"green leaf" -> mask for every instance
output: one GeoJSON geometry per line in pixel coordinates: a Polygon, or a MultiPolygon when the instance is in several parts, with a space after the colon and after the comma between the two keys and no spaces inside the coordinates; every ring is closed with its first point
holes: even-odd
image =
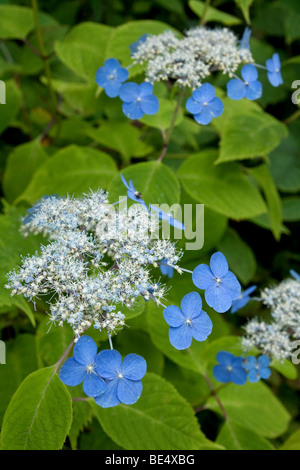
{"type": "Polygon", "coordinates": [[[299,429],[290,436],[289,437],[280,448],[280,450],[300,450],[300,429],[299,429]]]}
{"type": "Polygon", "coordinates": [[[5,81],[6,91],[6,104],[1,104],[0,123],[0,134],[10,125],[12,121],[17,115],[20,109],[21,103],[21,93],[15,82],[13,80],[5,81]]]}
{"type": "Polygon", "coordinates": [[[299,221],[300,219],[300,197],[287,197],[282,200],[283,221],[288,222],[292,222],[299,221]]]}
{"type": "MultiPolygon", "coordinates": [[[[163,203],[171,205],[175,203],[179,203],[180,195],[180,187],[177,179],[173,172],[166,166],[159,162],[155,161],[153,162],[148,162],[138,163],[123,170],[122,173],[127,181],[132,180],[135,187],[142,195],[143,199],[146,203],[157,204],[163,204],[163,203]]],[[[110,183],[108,190],[111,202],[117,201],[119,197],[126,195],[127,191],[119,175],[110,183]]]]}
{"type": "Polygon", "coordinates": [[[117,172],[115,163],[110,156],[102,152],[86,147],[82,147],[71,145],[60,150],[53,156],[38,168],[25,191],[19,197],[16,202],[22,201],[26,201],[32,204],[44,195],[58,194],[62,196],[68,194],[79,196],[84,192],[101,188],[106,189],[110,180],[114,177],[117,172]]]}
{"type": "Polygon", "coordinates": [[[13,5],[0,5],[0,35],[1,39],[22,39],[26,37],[28,33],[32,30],[34,26],[34,22],[32,10],[26,7],[13,5]]]}
{"type": "Polygon", "coordinates": [[[0,366],[0,426],[1,428],[2,419],[8,404],[12,396],[24,378],[37,368],[36,348],[35,337],[30,334],[19,334],[15,339],[5,342],[6,348],[6,364],[0,366]]]}
{"type": "Polygon", "coordinates": [[[209,6],[206,10],[206,6],[205,2],[196,0],[190,0],[188,4],[192,11],[201,19],[205,10],[206,12],[205,18],[205,22],[218,22],[228,26],[236,25],[242,23],[240,19],[234,16],[219,10],[213,7],[209,6]]]}
{"type": "Polygon", "coordinates": [[[48,158],[46,153],[39,140],[35,139],[28,143],[23,144],[14,148],[14,150],[9,154],[3,179],[3,188],[5,196],[9,202],[13,202],[27,187],[34,173],[48,158]]]}
{"type": "Polygon", "coordinates": [[[106,25],[89,22],[84,22],[71,29],[71,30],[66,36],[63,41],[57,41],[55,44],[55,50],[60,60],[79,76],[89,81],[95,82],[95,75],[98,68],[104,65],[106,44],[108,43],[112,28],[106,25]]]}
{"type": "Polygon", "coordinates": [[[97,128],[89,128],[86,134],[94,140],[108,148],[118,151],[121,154],[125,161],[130,161],[132,157],[140,157],[149,154],[153,151],[153,148],[143,141],[143,137],[140,130],[132,125],[129,121],[123,122],[112,120],[104,122],[97,128]]]}
{"type": "Polygon", "coordinates": [[[211,209],[228,217],[238,220],[253,217],[265,212],[266,208],[265,204],[258,190],[251,182],[237,163],[228,163],[220,165],[215,165],[217,154],[216,150],[206,150],[193,155],[182,164],[178,171],[178,176],[186,192],[198,202],[203,203],[211,209]]]}
{"type": "MultiPolygon", "coordinates": [[[[175,101],[171,101],[164,98],[159,98],[159,110],[157,114],[153,115],[145,115],[140,121],[152,127],[159,128],[157,129],[165,130],[169,128],[172,120],[175,109],[177,104],[175,101]]],[[[180,108],[175,122],[175,126],[179,125],[182,121],[183,117],[183,110],[184,109],[180,108]]]]}
{"type": "Polygon", "coordinates": [[[285,377],[291,380],[296,380],[298,375],[298,371],[296,367],[293,363],[288,360],[286,360],[282,363],[283,362],[273,360],[270,365],[273,368],[283,375],[285,377]]]}
{"type": "Polygon", "coordinates": [[[265,438],[250,430],[243,427],[236,423],[230,421],[226,421],[218,435],[216,442],[224,446],[228,450],[275,450],[273,446],[265,438]]]}
{"type": "Polygon", "coordinates": [[[12,398],[4,416],[1,437],[1,450],[56,450],[61,449],[71,425],[72,417],[72,404],[71,397],[66,387],[60,380],[56,374],[55,366],[49,368],[41,369],[29,375],[22,383],[12,398]]]}
{"type": "Polygon", "coordinates": [[[272,150],[278,146],[283,138],[287,136],[287,127],[269,114],[265,112],[255,103],[245,100],[237,102],[226,97],[223,99],[224,105],[224,113],[218,119],[213,122],[214,126],[221,135],[220,152],[217,163],[261,157],[267,156],[272,150]]]}
{"type": "MultiPolygon", "coordinates": [[[[256,433],[265,437],[274,438],[281,435],[287,430],[290,418],[289,414],[278,399],[272,393],[268,386],[261,382],[256,383],[247,383],[242,386],[231,384],[219,391],[218,395],[231,421],[239,425],[251,430],[256,433]]],[[[214,398],[210,398],[206,404],[206,407],[218,413],[221,413],[218,405],[214,398]]]]}
{"type": "Polygon", "coordinates": [[[238,5],[242,12],[247,23],[248,24],[250,24],[249,8],[253,2],[255,0],[235,0],[235,3],[238,5]]]}
{"type": "Polygon", "coordinates": [[[104,409],[91,402],[97,418],[106,433],[118,444],[128,450],[178,450],[201,449],[208,445],[215,446],[207,440],[200,430],[192,409],[185,399],[181,397],[173,386],[165,380],[155,374],[147,373],[143,380],[143,389],[142,396],[135,405],[127,406],[122,404],[113,408],[104,409]]]}
{"type": "Polygon", "coordinates": [[[92,420],[94,413],[92,407],[87,403],[83,401],[73,402],[73,415],[72,424],[68,434],[72,450],[77,450],[77,444],[78,438],[80,434],[89,424],[92,420]]]}
{"type": "Polygon", "coordinates": [[[249,246],[241,239],[237,232],[230,228],[228,228],[223,239],[219,242],[218,249],[226,256],[231,270],[239,279],[246,286],[253,278],[255,274],[257,266],[255,256],[253,252],[249,246]]]}
{"type": "Polygon", "coordinates": [[[269,215],[273,234],[276,240],[280,239],[282,223],[282,211],[281,200],[273,179],[270,173],[268,166],[264,164],[257,167],[250,169],[249,172],[256,179],[262,190],[265,196],[267,202],[269,215]]]}
{"type": "Polygon", "coordinates": [[[41,364],[41,367],[49,366],[55,364],[63,354],[73,339],[74,335],[73,331],[69,325],[64,325],[63,327],[51,325],[49,322],[49,318],[45,318],[38,327],[36,334],[36,338],[38,358],[41,364]]]}

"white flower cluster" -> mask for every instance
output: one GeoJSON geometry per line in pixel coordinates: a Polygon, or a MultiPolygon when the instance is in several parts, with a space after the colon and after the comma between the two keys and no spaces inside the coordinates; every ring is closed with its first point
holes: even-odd
{"type": "Polygon", "coordinates": [[[178,269],[177,263],[182,253],[176,251],[175,244],[168,240],[157,239],[159,225],[157,216],[148,212],[146,208],[142,206],[120,209],[116,208],[108,203],[106,194],[102,190],[77,198],[60,198],[52,196],[44,198],[30,210],[30,214],[24,219],[22,229],[25,235],[29,233],[42,233],[50,238],[49,244],[42,246],[40,252],[22,259],[20,270],[9,273],[7,288],[12,289],[12,295],[19,294],[32,301],[41,296],[47,296],[50,312],[50,321],[62,325],[65,321],[72,326],[77,337],[92,325],[99,330],[106,329],[109,333],[125,325],[125,317],[122,313],[122,307],[132,308],[137,298],[143,296],[146,300],[153,299],[158,305],[164,297],[166,290],[165,286],[152,280],[149,271],[150,266],[158,267],[161,260],[168,260],[168,264],[178,269]]]}
{"type": "Polygon", "coordinates": [[[300,337],[300,281],[293,279],[286,279],[277,286],[270,288],[265,288],[261,293],[261,301],[271,310],[272,323],[267,323],[263,321],[260,322],[255,319],[250,320],[245,327],[246,335],[243,339],[243,345],[245,349],[249,349],[253,346],[257,347],[265,354],[276,359],[283,360],[291,357],[294,347],[293,342],[300,337]]]}
{"type": "Polygon", "coordinates": [[[152,83],[163,80],[171,80],[176,82],[179,86],[197,88],[201,85],[202,80],[213,72],[219,70],[227,74],[231,77],[240,64],[253,62],[253,58],[249,49],[240,47],[238,39],[228,28],[220,28],[212,29],[201,26],[188,30],[183,38],[177,38],[172,31],[167,31],[162,34],[156,36],[150,35],[143,41],[138,44],[136,50],[132,55],[133,62],[142,64],[147,63],[146,72],[146,79],[152,83]]]}

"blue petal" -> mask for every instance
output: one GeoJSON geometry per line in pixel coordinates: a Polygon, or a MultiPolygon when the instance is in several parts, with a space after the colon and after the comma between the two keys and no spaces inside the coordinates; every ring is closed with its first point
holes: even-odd
{"type": "Polygon", "coordinates": [[[268,368],[261,368],[259,371],[260,376],[264,379],[268,379],[269,378],[271,374],[271,370],[268,368]]]}
{"type": "Polygon", "coordinates": [[[257,286],[256,285],[252,285],[254,286],[251,286],[243,291],[242,296],[245,297],[243,296],[248,296],[254,292],[256,290],[257,286]]]}
{"type": "Polygon", "coordinates": [[[203,106],[202,110],[197,114],[193,114],[195,115],[193,116],[196,121],[197,122],[202,125],[208,125],[211,121],[213,118],[212,114],[211,114],[209,106],[207,105],[208,106],[203,106]]]}
{"type": "Polygon", "coordinates": [[[217,118],[218,117],[223,113],[224,107],[223,103],[220,98],[217,97],[210,101],[208,107],[213,118],[217,118]]]}
{"type": "Polygon", "coordinates": [[[174,347],[179,350],[183,350],[189,348],[192,342],[192,334],[191,329],[187,324],[183,324],[182,326],[176,328],[170,327],[169,330],[169,338],[170,342],[173,346],[174,347]]]}
{"type": "Polygon", "coordinates": [[[87,396],[92,397],[96,397],[104,393],[107,387],[105,382],[99,376],[94,373],[87,373],[87,374],[83,382],[83,390],[87,396]]]}
{"type": "Polygon", "coordinates": [[[246,88],[246,92],[245,96],[247,99],[252,101],[258,99],[262,96],[262,90],[263,92],[262,85],[259,81],[252,81],[254,82],[249,82],[249,83],[246,88]]]}
{"type": "Polygon", "coordinates": [[[275,73],[280,71],[281,69],[281,64],[280,59],[278,53],[274,53],[271,59],[268,59],[266,62],[266,66],[268,71],[272,73],[274,72],[275,73]]]}
{"type": "Polygon", "coordinates": [[[224,254],[220,252],[216,252],[211,256],[210,263],[210,267],[214,277],[221,278],[223,278],[228,272],[228,263],[224,254]]]}
{"type": "Polygon", "coordinates": [[[277,87],[283,83],[283,81],[282,76],[280,72],[268,72],[267,74],[269,82],[275,87],[277,87]]]}
{"type": "Polygon", "coordinates": [[[104,87],[106,95],[111,98],[114,98],[118,96],[121,85],[120,81],[116,79],[113,79],[108,81],[104,87]]]}
{"type": "Polygon", "coordinates": [[[96,82],[100,87],[105,87],[107,83],[108,79],[108,74],[105,68],[104,67],[100,67],[97,71],[95,76],[96,82]]]}
{"type": "Polygon", "coordinates": [[[67,359],[61,368],[59,375],[60,380],[66,385],[75,386],[79,385],[83,380],[87,372],[86,371],[85,366],[82,365],[75,361],[74,357],[67,359]]]}
{"type": "Polygon", "coordinates": [[[204,290],[214,285],[215,285],[214,275],[213,274],[210,268],[205,264],[199,264],[194,270],[192,274],[192,278],[194,285],[200,289],[204,289],[204,290]]]}
{"type": "Polygon", "coordinates": [[[243,362],[243,367],[248,371],[256,367],[256,362],[257,362],[255,357],[253,356],[249,356],[245,358],[243,362]]]}
{"type": "Polygon", "coordinates": [[[135,101],[139,96],[139,85],[134,82],[129,82],[122,85],[119,92],[119,96],[122,101],[126,103],[131,103],[135,101]]]}
{"type": "Polygon", "coordinates": [[[185,322],[185,317],[183,313],[180,308],[174,305],[172,305],[165,308],[163,314],[166,321],[171,327],[175,327],[176,328],[184,324],[185,322]]]}
{"type": "Polygon", "coordinates": [[[256,68],[255,66],[251,64],[246,64],[248,65],[244,65],[241,71],[241,74],[245,82],[247,82],[256,81],[258,77],[258,73],[256,68]]]}
{"type": "Polygon", "coordinates": [[[250,297],[248,296],[241,296],[239,299],[235,300],[232,301],[232,307],[231,307],[230,311],[232,314],[243,308],[246,304],[247,305],[250,299],[250,297]]]}
{"type": "Polygon", "coordinates": [[[77,362],[83,365],[89,365],[93,364],[95,357],[97,353],[97,346],[95,342],[91,337],[87,336],[83,336],[79,338],[74,347],[74,357],[77,362]]]}
{"type": "Polygon", "coordinates": [[[228,292],[233,300],[236,300],[240,297],[241,293],[241,286],[235,275],[230,271],[228,271],[228,272],[222,279],[222,285],[228,292]]]}
{"type": "Polygon", "coordinates": [[[231,366],[233,361],[235,358],[235,356],[233,354],[226,351],[222,351],[218,352],[216,357],[218,362],[222,365],[227,366],[231,366]]]}
{"type": "Polygon", "coordinates": [[[290,273],[294,279],[299,280],[300,280],[300,276],[295,270],[291,269],[290,272],[290,273]]]}
{"type": "Polygon", "coordinates": [[[141,395],[142,394],[143,386],[141,381],[135,381],[127,380],[124,378],[119,380],[117,387],[117,395],[120,401],[125,404],[130,405],[131,405],[137,402],[141,395]]]}
{"type": "Polygon", "coordinates": [[[96,366],[96,371],[100,377],[111,380],[117,376],[121,372],[122,358],[119,352],[115,350],[103,350],[97,355],[95,360],[96,366]]]}
{"type": "Polygon", "coordinates": [[[122,106],[123,114],[124,112],[125,116],[131,119],[139,119],[143,117],[145,115],[144,114],[141,108],[140,102],[139,102],[135,101],[137,102],[127,103],[124,102],[122,106]]]}
{"type": "Polygon", "coordinates": [[[122,364],[121,371],[122,374],[125,379],[133,380],[134,381],[139,380],[143,378],[146,372],[147,368],[147,364],[144,358],[138,355],[134,354],[128,354],[124,359],[122,364]]]}
{"type": "Polygon", "coordinates": [[[106,71],[110,74],[114,72],[117,69],[121,67],[120,64],[120,63],[117,59],[113,58],[106,59],[104,67],[106,71]]]}
{"type": "Polygon", "coordinates": [[[200,315],[192,320],[191,324],[190,325],[192,335],[195,340],[200,341],[205,341],[210,334],[211,334],[213,325],[211,320],[207,314],[205,313],[207,312],[202,311],[200,315]]]}
{"type": "Polygon", "coordinates": [[[232,382],[238,385],[244,385],[247,381],[247,372],[241,367],[235,367],[231,372],[231,378],[232,382]]]}
{"type": "Polygon", "coordinates": [[[246,87],[245,83],[241,80],[237,79],[231,79],[227,84],[227,95],[230,99],[235,100],[240,100],[245,97],[246,91],[246,87]]]}
{"type": "Polygon", "coordinates": [[[260,375],[256,369],[251,369],[248,374],[248,378],[251,383],[255,383],[259,381],[260,379],[260,375]]]}
{"type": "Polygon", "coordinates": [[[130,50],[130,52],[131,56],[138,51],[139,46],[143,43],[145,42],[148,37],[148,34],[143,34],[140,38],[129,46],[130,50]]]}
{"type": "Polygon", "coordinates": [[[191,97],[187,100],[186,105],[186,107],[187,111],[193,114],[199,114],[203,107],[203,104],[197,101],[192,97],[191,97]]]}
{"type": "Polygon", "coordinates": [[[129,75],[128,69],[121,67],[116,71],[116,76],[119,81],[119,82],[123,82],[127,80],[129,75]]]}
{"type": "Polygon", "coordinates": [[[119,380],[120,379],[116,378],[113,380],[109,381],[106,383],[107,387],[105,392],[99,396],[94,398],[97,405],[101,406],[103,408],[107,408],[117,406],[120,402],[120,401],[117,394],[117,389],[119,381],[119,380]]]}
{"type": "Polygon", "coordinates": [[[218,285],[215,281],[212,286],[205,290],[205,299],[208,305],[214,309],[217,313],[223,313],[229,310],[232,304],[232,297],[229,290],[222,283],[218,285]]]}
{"type": "Polygon", "coordinates": [[[141,108],[144,113],[148,115],[152,115],[156,114],[159,110],[159,102],[157,97],[153,95],[149,95],[142,98],[142,100],[140,103],[141,108]]]}
{"type": "MultiPolygon", "coordinates": [[[[185,318],[187,318],[191,319],[198,316],[201,313],[202,309],[202,300],[200,296],[197,292],[192,292],[184,296],[181,302],[181,311],[182,311],[185,318]]],[[[173,326],[180,326],[178,325],[170,325],[173,326]]]]}
{"type": "Polygon", "coordinates": [[[196,90],[192,93],[192,97],[197,101],[200,103],[208,103],[215,98],[215,91],[214,87],[210,84],[208,83],[204,83],[196,90]]]}
{"type": "Polygon", "coordinates": [[[250,49],[250,45],[251,29],[247,27],[246,27],[243,34],[242,38],[240,42],[240,49],[250,49]]]}
{"type": "Polygon", "coordinates": [[[167,260],[161,260],[160,265],[160,270],[162,274],[169,277],[170,278],[172,278],[174,274],[174,268],[171,266],[169,266],[165,263],[167,263],[167,260]]]}
{"type": "Polygon", "coordinates": [[[270,363],[270,359],[269,357],[265,355],[260,355],[262,356],[258,357],[257,361],[260,367],[264,368],[268,367],[270,363]]]}
{"type": "Polygon", "coordinates": [[[153,86],[151,83],[147,82],[144,82],[139,85],[139,97],[143,98],[148,97],[148,96],[153,94],[153,86]]]}
{"type": "Polygon", "coordinates": [[[227,383],[231,381],[231,375],[230,371],[228,371],[227,367],[222,365],[216,365],[215,367],[214,365],[213,372],[214,378],[220,382],[225,383],[227,383]]]}
{"type": "Polygon", "coordinates": [[[123,183],[128,190],[130,190],[130,188],[127,182],[122,173],[121,172],[121,176],[120,174],[123,183]]]}

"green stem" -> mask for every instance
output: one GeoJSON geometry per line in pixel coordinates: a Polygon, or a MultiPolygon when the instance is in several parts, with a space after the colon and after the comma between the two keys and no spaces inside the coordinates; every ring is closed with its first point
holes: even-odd
{"type": "Polygon", "coordinates": [[[206,18],[210,4],[211,0],[207,0],[205,1],[205,5],[204,7],[202,16],[200,24],[201,26],[205,25],[206,19],[206,18]]]}
{"type": "Polygon", "coordinates": [[[217,392],[214,387],[209,378],[207,375],[205,375],[203,376],[208,385],[210,389],[212,394],[217,402],[222,413],[226,421],[228,421],[228,416],[226,411],[220,399],[217,394],[217,392]]]}
{"type": "Polygon", "coordinates": [[[53,89],[51,73],[49,64],[49,60],[46,56],[45,48],[40,26],[39,21],[39,15],[38,0],[32,0],[32,4],[34,19],[35,27],[40,54],[43,59],[44,68],[46,76],[52,104],[51,104],[53,115],[56,111],[57,107],[57,103],[56,96],[53,89]]]}
{"type": "Polygon", "coordinates": [[[283,122],[287,125],[288,125],[295,121],[296,120],[300,117],[300,109],[299,109],[296,111],[291,115],[283,122]]]}
{"type": "Polygon", "coordinates": [[[169,144],[171,137],[176,121],[184,96],[185,92],[185,88],[182,88],[179,93],[177,104],[174,111],[170,125],[166,133],[162,130],[163,142],[163,147],[160,155],[158,159],[159,162],[161,162],[166,154],[169,144]]]}

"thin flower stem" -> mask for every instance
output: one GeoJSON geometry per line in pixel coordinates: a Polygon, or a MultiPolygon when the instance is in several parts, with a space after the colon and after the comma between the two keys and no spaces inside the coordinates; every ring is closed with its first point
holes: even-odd
{"type": "Polygon", "coordinates": [[[72,402],[88,401],[90,400],[90,397],[72,397],[72,402]]]}
{"type": "Polygon", "coordinates": [[[109,332],[108,334],[108,338],[110,346],[110,349],[113,350],[113,346],[111,336],[109,332]]]}
{"type": "Polygon", "coordinates": [[[184,96],[185,92],[185,88],[182,88],[179,93],[177,104],[174,111],[170,125],[166,133],[162,130],[163,143],[163,147],[160,155],[158,159],[159,162],[161,162],[166,154],[169,144],[170,140],[176,121],[184,96]]]}
{"type": "Polygon", "coordinates": [[[43,39],[39,22],[39,15],[38,0],[31,0],[32,4],[36,33],[41,57],[43,58],[44,68],[48,84],[52,106],[52,111],[54,115],[57,109],[57,103],[56,96],[53,89],[52,84],[52,80],[50,68],[48,59],[46,56],[43,39]]]}
{"type": "Polygon", "coordinates": [[[74,338],[65,351],[61,357],[56,364],[55,371],[53,372],[57,372],[57,371],[61,365],[64,360],[67,356],[72,348],[74,344],[75,338],[74,338]]]}
{"type": "Polygon", "coordinates": [[[295,121],[296,120],[300,117],[300,109],[299,109],[296,111],[291,115],[283,122],[287,125],[288,125],[295,121]]]}
{"type": "Polygon", "coordinates": [[[217,392],[214,387],[209,378],[207,375],[205,375],[203,376],[208,385],[210,389],[212,394],[217,402],[224,417],[227,422],[228,420],[228,415],[220,399],[217,394],[217,392]]]}

